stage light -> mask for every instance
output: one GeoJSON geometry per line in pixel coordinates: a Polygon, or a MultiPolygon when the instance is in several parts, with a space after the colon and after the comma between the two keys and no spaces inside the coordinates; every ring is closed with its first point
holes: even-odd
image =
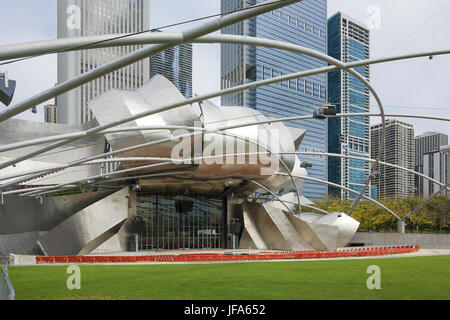
{"type": "Polygon", "coordinates": [[[329,104],[324,104],[323,106],[319,108],[314,111],[313,116],[316,119],[326,119],[327,116],[334,116],[337,114],[337,110],[336,106],[328,103],[329,104]]]}
{"type": "Polygon", "coordinates": [[[0,72],[0,101],[7,106],[9,106],[13,99],[14,94],[16,87],[16,81],[8,79],[8,72],[0,72]]]}

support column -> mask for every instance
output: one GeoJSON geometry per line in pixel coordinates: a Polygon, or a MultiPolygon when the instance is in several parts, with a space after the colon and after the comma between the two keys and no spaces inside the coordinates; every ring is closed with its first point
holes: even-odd
{"type": "Polygon", "coordinates": [[[404,234],[405,232],[405,227],[406,225],[404,220],[398,220],[397,223],[397,233],[404,234]]]}

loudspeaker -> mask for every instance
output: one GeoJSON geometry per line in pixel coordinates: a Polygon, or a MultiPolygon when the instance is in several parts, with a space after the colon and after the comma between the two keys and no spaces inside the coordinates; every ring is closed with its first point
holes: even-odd
{"type": "Polygon", "coordinates": [[[9,106],[13,99],[14,94],[16,87],[16,81],[12,80],[8,80],[8,87],[6,87],[5,79],[4,78],[0,78],[0,101],[7,106],[9,106]]]}

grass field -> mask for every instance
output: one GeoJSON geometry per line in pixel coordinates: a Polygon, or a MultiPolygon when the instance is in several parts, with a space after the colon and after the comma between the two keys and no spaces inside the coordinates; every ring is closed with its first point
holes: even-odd
{"type": "Polygon", "coordinates": [[[38,299],[118,299],[135,300],[139,299],[154,300],[268,300],[341,299],[450,299],[450,256],[433,256],[431,257],[420,257],[319,261],[281,262],[172,265],[81,266],[81,290],[67,290],[66,283],[68,276],[67,267],[53,266],[10,267],[10,276],[16,291],[16,299],[34,300],[38,299]],[[371,265],[378,265],[381,270],[381,290],[369,290],[365,284],[369,276],[366,269],[371,265]]]}

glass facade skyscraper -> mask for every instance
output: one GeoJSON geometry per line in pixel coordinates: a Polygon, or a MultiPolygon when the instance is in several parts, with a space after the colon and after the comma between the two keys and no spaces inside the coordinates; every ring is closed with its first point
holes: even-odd
{"type": "MultiPolygon", "coordinates": [[[[370,59],[369,30],[362,24],[343,13],[339,12],[328,19],[328,54],[334,58],[346,63],[361,60],[370,59]]],[[[370,158],[370,117],[355,117],[351,118],[328,118],[328,149],[330,153],[334,153],[365,158],[370,158]]],[[[336,105],[338,113],[366,113],[370,111],[370,92],[357,78],[343,71],[336,71],[328,75],[329,102],[336,105]]],[[[328,173],[329,181],[346,187],[359,192],[362,191],[370,170],[369,163],[364,161],[342,158],[330,157],[328,161],[328,173]]],[[[330,194],[338,195],[343,199],[351,199],[357,196],[347,191],[331,187],[329,189],[330,194]]],[[[368,65],[354,69],[367,80],[370,81],[370,70],[368,65]]],[[[366,195],[375,196],[375,187],[367,190],[366,195]]]]}
{"type": "Polygon", "coordinates": [[[192,55],[193,49],[192,44],[186,43],[161,52],[150,57],[150,77],[160,74],[170,80],[180,91],[187,99],[192,97],[192,82],[193,84],[192,61],[193,57],[192,55]]]}
{"type": "MultiPolygon", "coordinates": [[[[273,11],[223,29],[221,33],[256,37],[282,41],[306,47],[325,53],[327,52],[327,0],[305,0],[304,1],[273,11]]],[[[253,89],[243,92],[233,94],[222,97],[222,106],[244,106],[256,109],[270,117],[286,117],[308,115],[312,115],[314,110],[325,103],[327,92],[327,74],[322,74],[309,77],[292,80],[253,89]]],[[[326,67],[326,63],[300,54],[261,47],[225,44],[221,47],[221,85],[223,89],[243,84],[315,68],[326,67]]],[[[300,147],[302,150],[327,152],[327,122],[313,119],[285,123],[289,126],[306,129],[307,133],[300,147]]],[[[325,158],[315,157],[300,157],[301,160],[306,160],[312,163],[313,167],[308,170],[309,176],[327,181],[327,168],[325,158]]],[[[221,5],[222,13],[246,7],[264,2],[263,0],[222,0],[221,5]]],[[[321,184],[305,183],[304,188],[304,193],[307,198],[318,199],[327,195],[327,187],[321,184]]]]}

